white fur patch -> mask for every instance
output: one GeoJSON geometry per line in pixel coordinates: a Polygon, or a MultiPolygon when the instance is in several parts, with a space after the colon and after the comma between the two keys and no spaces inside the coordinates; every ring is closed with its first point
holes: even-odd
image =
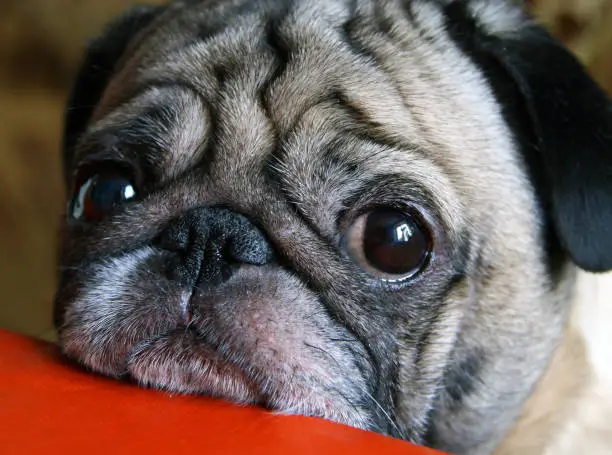
{"type": "Polygon", "coordinates": [[[526,17],[517,6],[510,5],[509,2],[496,0],[471,0],[468,5],[471,12],[488,33],[495,35],[506,35],[519,32],[527,23],[526,17]]]}

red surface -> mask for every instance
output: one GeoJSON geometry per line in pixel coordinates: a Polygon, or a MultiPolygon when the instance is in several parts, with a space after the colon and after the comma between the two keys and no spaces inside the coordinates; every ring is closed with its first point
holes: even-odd
{"type": "Polygon", "coordinates": [[[28,338],[0,331],[0,454],[119,454],[123,453],[172,454],[192,453],[213,454],[282,454],[351,455],[372,454],[436,455],[433,451],[379,435],[314,418],[275,415],[262,409],[236,406],[221,401],[198,397],[173,396],[166,393],[143,389],[86,373],[66,363],[59,355],[56,346],[28,338]]]}

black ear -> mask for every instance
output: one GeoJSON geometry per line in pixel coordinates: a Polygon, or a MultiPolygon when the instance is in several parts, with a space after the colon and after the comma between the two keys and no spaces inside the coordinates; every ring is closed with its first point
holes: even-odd
{"type": "Polygon", "coordinates": [[[139,6],[133,7],[126,13],[109,25],[101,36],[90,43],[86,50],[85,55],[69,96],[66,110],[63,140],[64,174],[68,179],[74,155],[74,147],[79,137],[85,130],[94,109],[116,68],[117,63],[126,50],[132,39],[162,11],[163,7],[139,6]]]}
{"type": "MultiPolygon", "coordinates": [[[[481,68],[490,82],[515,134],[543,208],[561,247],[572,259],[574,263],[583,269],[596,272],[612,270],[612,102],[571,53],[543,29],[526,18],[515,29],[495,32],[495,24],[480,23],[478,10],[465,1],[453,1],[445,7],[448,33],[481,68]]],[[[473,2],[486,6],[487,2],[473,2]]]]}

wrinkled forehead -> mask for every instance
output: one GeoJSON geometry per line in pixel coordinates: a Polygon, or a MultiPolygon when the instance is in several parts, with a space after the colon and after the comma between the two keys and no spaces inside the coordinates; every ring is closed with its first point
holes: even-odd
{"type": "Polygon", "coordinates": [[[221,114],[233,115],[231,104],[239,106],[257,101],[284,137],[305,111],[325,100],[345,100],[370,111],[377,110],[388,130],[397,125],[405,135],[416,135],[409,129],[414,123],[391,79],[376,62],[366,43],[360,44],[357,32],[370,22],[342,1],[262,2],[257,0],[233,6],[233,2],[198,2],[187,7],[178,4],[164,13],[136,39],[110,85],[95,114],[98,120],[123,103],[123,110],[130,107],[126,101],[133,101],[147,89],[171,86],[180,88],[203,100],[207,108],[215,108],[221,114]]]}
{"type": "Polygon", "coordinates": [[[135,41],[107,90],[96,112],[90,134],[119,129],[124,138],[148,137],[160,154],[157,159],[178,172],[200,160],[212,158],[203,156],[206,150],[219,151],[218,158],[238,153],[243,161],[247,158],[265,160],[271,146],[278,149],[279,142],[296,138],[300,132],[310,137],[327,136],[319,141],[329,142],[334,136],[345,135],[370,120],[380,140],[391,144],[406,139],[404,145],[414,149],[416,145],[411,138],[417,138],[415,122],[389,77],[366,55],[356,52],[347,34],[349,26],[348,10],[332,2],[305,3],[308,7],[287,10],[250,3],[251,7],[232,8],[222,3],[217,14],[204,7],[208,2],[186,8],[171,8],[135,41]]]}

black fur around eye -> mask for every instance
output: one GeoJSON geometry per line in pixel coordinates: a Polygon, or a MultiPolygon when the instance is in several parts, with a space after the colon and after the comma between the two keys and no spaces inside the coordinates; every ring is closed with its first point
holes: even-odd
{"type": "Polygon", "coordinates": [[[107,170],[95,173],[90,173],[85,176],[77,177],[77,182],[71,206],[70,213],[71,217],[75,219],[89,221],[98,221],[102,219],[112,212],[118,205],[134,198],[137,194],[132,174],[128,171],[124,169],[107,170]]]}
{"type": "Polygon", "coordinates": [[[391,209],[377,209],[360,216],[349,228],[345,237],[345,245],[352,258],[365,270],[386,281],[398,281],[407,279],[414,276],[424,268],[431,253],[431,236],[421,221],[411,214],[391,209]]]}

